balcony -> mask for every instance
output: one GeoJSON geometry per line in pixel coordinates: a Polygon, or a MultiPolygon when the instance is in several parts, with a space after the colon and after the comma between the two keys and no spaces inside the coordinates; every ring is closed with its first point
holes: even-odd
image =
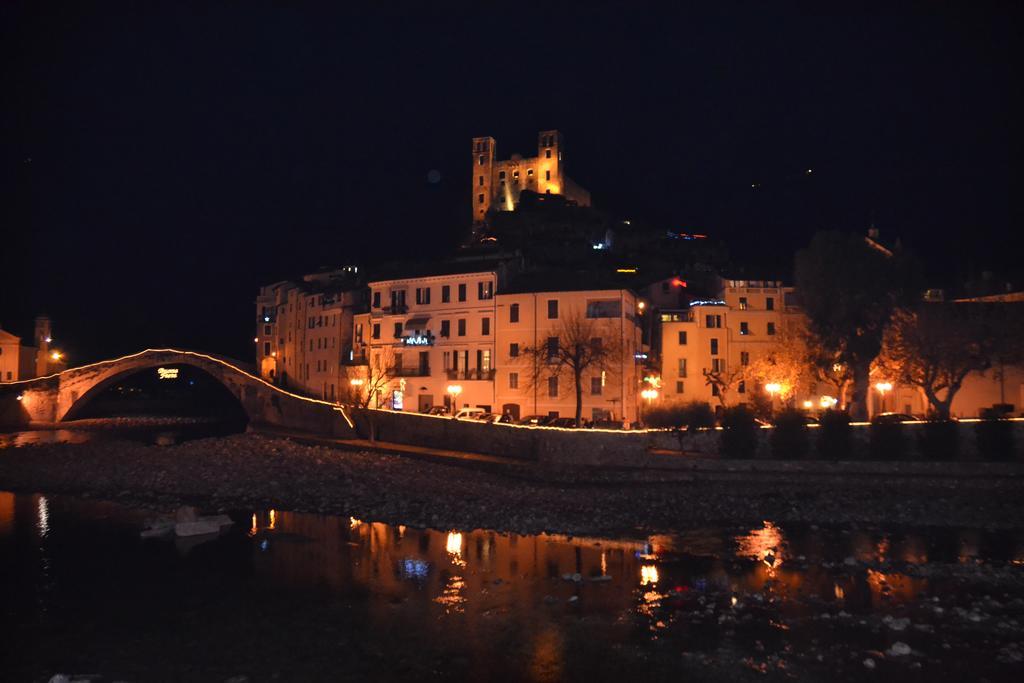
{"type": "Polygon", "coordinates": [[[424,367],[414,367],[408,368],[404,367],[398,368],[394,368],[391,373],[394,377],[425,377],[430,376],[430,370],[428,365],[424,367]]]}
{"type": "Polygon", "coordinates": [[[493,381],[495,373],[495,369],[485,370],[474,369],[446,370],[447,380],[470,380],[493,381]]]}

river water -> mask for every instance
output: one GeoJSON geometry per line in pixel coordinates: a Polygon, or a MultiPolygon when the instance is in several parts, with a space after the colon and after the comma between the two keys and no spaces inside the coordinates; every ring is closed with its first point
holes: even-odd
{"type": "Polygon", "coordinates": [[[140,539],[151,513],[110,503],[55,496],[0,493],[0,600],[3,629],[0,680],[47,681],[55,672],[103,674],[106,680],[298,680],[606,680],[640,676],[645,680],[862,680],[1019,680],[1024,632],[1024,535],[974,530],[861,530],[779,526],[769,521],[750,527],[692,529],[668,536],[606,539],[508,535],[484,530],[422,530],[356,519],[264,509],[231,511],[234,525],[217,537],[140,539]]]}

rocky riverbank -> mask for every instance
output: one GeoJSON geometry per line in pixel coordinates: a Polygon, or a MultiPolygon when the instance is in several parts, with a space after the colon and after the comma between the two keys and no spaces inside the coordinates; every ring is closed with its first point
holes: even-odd
{"type": "Polygon", "coordinates": [[[366,451],[354,452],[250,433],[188,442],[168,448],[108,439],[74,444],[41,444],[0,450],[0,488],[15,491],[38,491],[110,499],[168,511],[187,502],[211,511],[263,507],[346,515],[425,528],[483,528],[522,533],[554,532],[579,535],[648,534],[719,522],[800,522],[824,524],[878,524],[918,526],[960,526],[987,529],[1024,528],[1024,483],[1019,478],[978,482],[924,480],[890,477],[806,481],[796,472],[790,479],[761,481],[755,472],[745,479],[726,481],[560,485],[366,451]]]}

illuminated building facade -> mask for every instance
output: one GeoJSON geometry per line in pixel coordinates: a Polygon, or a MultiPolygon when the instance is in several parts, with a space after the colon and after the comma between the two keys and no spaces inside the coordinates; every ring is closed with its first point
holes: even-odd
{"type": "MultiPolygon", "coordinates": [[[[715,373],[728,383],[726,403],[732,405],[751,402],[751,392],[765,389],[752,386],[742,376],[745,367],[779,343],[783,334],[793,334],[806,324],[804,316],[795,305],[794,289],[776,281],[721,280],[718,294],[714,298],[693,300],[686,308],[660,309],[662,395],[666,401],[703,401],[715,406],[720,405],[719,387],[706,381],[705,371],[715,373]]],[[[808,397],[793,396],[801,401],[808,397]]],[[[784,387],[794,391],[798,388],[784,387]]]]}
{"type": "Polygon", "coordinates": [[[363,291],[357,284],[358,273],[355,267],[305,276],[301,282],[280,282],[261,288],[257,303],[256,337],[257,362],[261,377],[282,386],[325,400],[337,400],[347,385],[346,364],[352,360],[353,317],[363,305],[363,291]]]}
{"type": "Polygon", "coordinates": [[[503,277],[503,269],[477,270],[470,266],[470,271],[373,281],[369,283],[369,312],[354,317],[354,355],[367,363],[371,372],[382,368],[390,380],[371,405],[418,412],[425,412],[438,405],[453,407],[484,407],[488,412],[494,407],[495,329],[496,291],[503,277]]]}
{"type": "Polygon", "coordinates": [[[541,194],[561,195],[581,206],[590,206],[590,193],[571,180],[564,172],[564,138],[557,129],[539,132],[537,156],[528,158],[514,153],[508,160],[498,160],[496,154],[496,140],[492,137],[476,137],[472,142],[472,218],[475,225],[483,223],[489,210],[512,211],[518,203],[522,191],[527,190],[541,194]]]}
{"type": "Polygon", "coordinates": [[[585,329],[588,341],[614,350],[602,367],[594,365],[584,370],[581,380],[582,418],[587,421],[608,421],[632,423],[638,420],[638,396],[641,367],[642,344],[636,296],[630,290],[620,289],[539,291],[533,287],[498,295],[497,309],[497,368],[495,394],[498,411],[518,417],[529,415],[546,415],[558,417],[576,417],[576,380],[570,368],[556,369],[555,359],[544,360],[544,350],[565,342],[565,336],[579,335],[574,329],[585,329]],[[528,349],[540,350],[542,354],[528,353],[528,349]]]}
{"type": "Polygon", "coordinates": [[[66,369],[66,359],[62,353],[52,348],[52,323],[47,316],[40,316],[35,319],[34,334],[34,345],[23,345],[20,337],[0,329],[0,382],[16,381],[49,375],[66,369]]]}

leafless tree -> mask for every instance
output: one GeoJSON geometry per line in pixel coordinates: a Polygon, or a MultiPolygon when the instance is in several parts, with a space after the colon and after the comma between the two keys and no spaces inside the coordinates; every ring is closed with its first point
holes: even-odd
{"type": "Polygon", "coordinates": [[[588,318],[583,312],[576,310],[561,318],[545,345],[523,349],[522,356],[531,365],[527,380],[530,388],[539,389],[551,377],[571,377],[574,385],[576,404],[575,417],[576,427],[581,426],[584,383],[585,375],[593,372],[610,371],[620,359],[623,351],[618,339],[608,333],[612,330],[601,330],[600,319],[588,318]]]}

